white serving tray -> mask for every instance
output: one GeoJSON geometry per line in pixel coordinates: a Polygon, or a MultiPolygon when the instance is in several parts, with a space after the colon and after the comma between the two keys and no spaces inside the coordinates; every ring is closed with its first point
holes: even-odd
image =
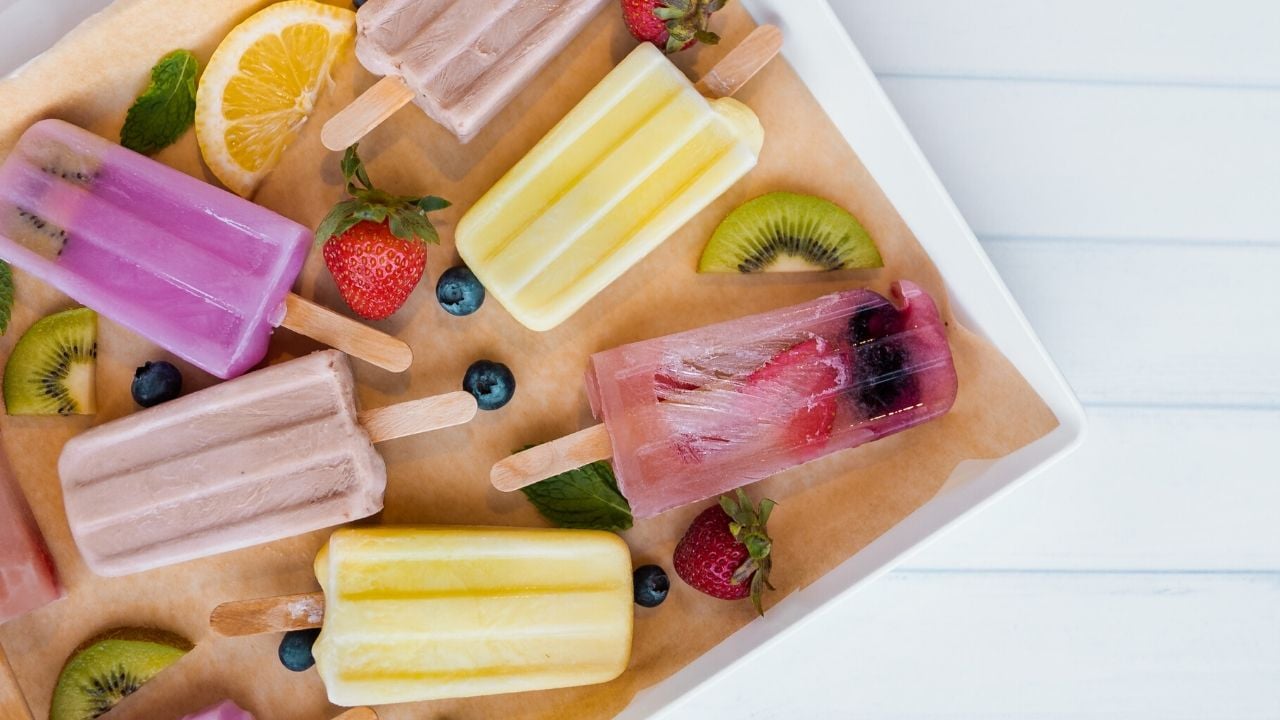
{"type": "MultiPolygon", "coordinates": [[[[1043,438],[998,461],[963,463],[933,499],[818,581],[778,601],[764,618],[755,620],[667,680],[638,694],[618,720],[641,720],[678,707],[682,698],[704,683],[725,674],[823,610],[884,573],[946,530],[1074,450],[1084,437],[1085,413],[911,136],[826,0],[740,0],[757,21],[780,25],[787,40],[782,53],[818,100],[939,268],[956,314],[967,326],[993,342],[1022,373],[1055,414],[1061,425],[1043,438]]],[[[37,48],[48,45],[110,0],[0,0],[0,73],[18,67],[37,48]],[[15,32],[25,26],[38,32],[15,32]]]]}
{"type": "Polygon", "coordinates": [[[782,53],[826,111],[934,261],[945,280],[952,306],[962,323],[995,344],[1019,370],[1056,415],[1061,425],[1043,438],[999,460],[962,463],[934,498],[818,581],[778,601],[763,618],[755,620],[667,680],[639,693],[618,720],[641,720],[678,707],[682,698],[699,686],[726,673],[837,602],[884,573],[958,523],[1076,449],[1084,437],[1085,414],[1077,398],[1046,351],[973,234],[826,0],[740,0],[757,22],[779,25],[786,39],[782,53]]]}

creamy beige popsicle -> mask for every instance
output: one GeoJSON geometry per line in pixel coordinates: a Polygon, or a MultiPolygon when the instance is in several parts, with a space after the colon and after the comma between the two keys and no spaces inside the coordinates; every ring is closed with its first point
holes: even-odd
{"type": "Polygon", "coordinates": [[[370,0],[358,11],[356,53],[364,68],[386,79],[327,124],[322,139],[331,150],[345,148],[410,99],[465,143],[472,139],[554,56],[565,48],[608,0],[370,0]],[[364,122],[347,123],[358,115],[364,122]],[[349,133],[336,130],[351,127],[349,133]]]}
{"type": "Polygon", "coordinates": [[[366,517],[381,510],[386,482],[386,465],[374,447],[376,441],[464,422],[475,413],[474,398],[460,392],[359,414],[357,410],[352,372],[346,356],[332,349],[272,366],[94,428],[66,443],[58,465],[70,527],[87,565],[99,575],[122,575],[251,546],[366,517]],[[408,410],[392,428],[376,413],[399,408],[408,410]],[[432,418],[431,408],[446,410],[432,418]]]}

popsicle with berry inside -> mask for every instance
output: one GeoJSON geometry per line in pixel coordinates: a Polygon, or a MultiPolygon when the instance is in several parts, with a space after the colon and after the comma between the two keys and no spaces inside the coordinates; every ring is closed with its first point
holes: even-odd
{"type": "MultiPolygon", "coordinates": [[[[0,450],[0,624],[43,606],[62,597],[64,593],[42,535],[34,519],[22,491],[12,473],[4,453],[0,450]]],[[[0,655],[0,666],[4,659],[0,655]]]]}
{"type": "Polygon", "coordinates": [[[413,358],[406,343],[289,293],[313,242],[312,230],[232,194],[106,140],[66,122],[45,119],[28,128],[0,168],[0,257],[219,378],[236,377],[264,359],[274,327],[282,325],[387,369],[402,372],[413,358]]]}
{"type": "Polygon", "coordinates": [[[918,285],[902,280],[891,287],[895,303],[870,290],[849,290],[790,307],[596,353],[591,357],[586,384],[594,415],[604,423],[512,456],[494,466],[491,479],[498,489],[511,491],[587,463],[611,457],[618,482],[636,517],[647,517],[769,477],[791,467],[913,427],[948,412],[956,397],[957,379],[945,328],[934,302],[918,285]]]}

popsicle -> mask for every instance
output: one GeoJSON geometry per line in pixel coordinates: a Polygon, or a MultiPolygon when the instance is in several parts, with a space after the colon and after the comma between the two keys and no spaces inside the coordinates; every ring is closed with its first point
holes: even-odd
{"type": "Polygon", "coordinates": [[[457,251],[490,293],[522,324],[539,332],[556,327],[644,257],[756,165],[765,133],[753,111],[729,96],[769,61],[781,48],[781,33],[773,26],[762,26],[719,63],[696,88],[653,44],[640,44],[463,216],[456,229],[457,251]]]}
{"type": "Polygon", "coordinates": [[[628,546],[615,534],[586,530],[461,527],[386,527],[338,529],[316,558],[315,571],[323,592],[221,604],[210,619],[214,632],[228,637],[323,626],[312,652],[331,701],[337,705],[384,704],[558,688],[606,682],[623,673],[629,660],[633,624],[631,562],[628,546]]]}
{"type": "Polygon", "coordinates": [[[43,120],[28,128],[0,168],[0,257],[199,367],[223,379],[241,374],[264,359],[274,326],[283,325],[395,372],[408,368],[413,355],[405,343],[289,293],[314,239],[309,228],[60,120],[43,120]]]}
{"type": "Polygon", "coordinates": [[[903,280],[891,286],[896,305],[871,290],[847,290],[794,306],[624,346],[591,356],[587,387],[593,414],[605,423],[515,455],[495,465],[491,480],[500,490],[514,490],[555,474],[612,456],[619,487],[637,517],[648,517],[740,487],[825,455],[858,446],[936,418],[950,410],[957,394],[957,379],[944,325],[933,301],[918,285],[903,280]]]}
{"type": "Polygon", "coordinates": [[[62,597],[64,593],[43,538],[20,488],[12,474],[6,457],[0,452],[0,624],[43,606],[62,597]]]}
{"type": "Polygon", "coordinates": [[[385,464],[372,444],[467,422],[477,412],[474,397],[462,391],[361,412],[357,410],[352,374],[346,356],[331,349],[272,366],[99,426],[66,442],[58,464],[69,526],[89,568],[102,576],[124,575],[264,543],[369,516],[381,510],[386,482],[385,464]]]}
{"type": "Polygon", "coordinates": [[[321,132],[322,143],[331,150],[344,150],[411,101],[466,144],[558,53],[562,51],[609,0],[468,0],[369,0],[357,12],[356,56],[369,72],[385,77],[326,123],[321,132]]]}

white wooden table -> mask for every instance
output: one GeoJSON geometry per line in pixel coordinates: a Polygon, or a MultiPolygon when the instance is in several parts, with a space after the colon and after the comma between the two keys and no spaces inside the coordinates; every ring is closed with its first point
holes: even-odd
{"type": "MultiPolygon", "coordinates": [[[[832,0],[834,7],[1092,416],[1090,438],[1078,454],[924,551],[900,569],[828,611],[774,648],[693,695],[669,716],[696,718],[1280,718],[1280,110],[1280,2],[1266,0],[832,0]]],[[[0,73],[8,71],[106,0],[0,0],[0,73]]]]}

